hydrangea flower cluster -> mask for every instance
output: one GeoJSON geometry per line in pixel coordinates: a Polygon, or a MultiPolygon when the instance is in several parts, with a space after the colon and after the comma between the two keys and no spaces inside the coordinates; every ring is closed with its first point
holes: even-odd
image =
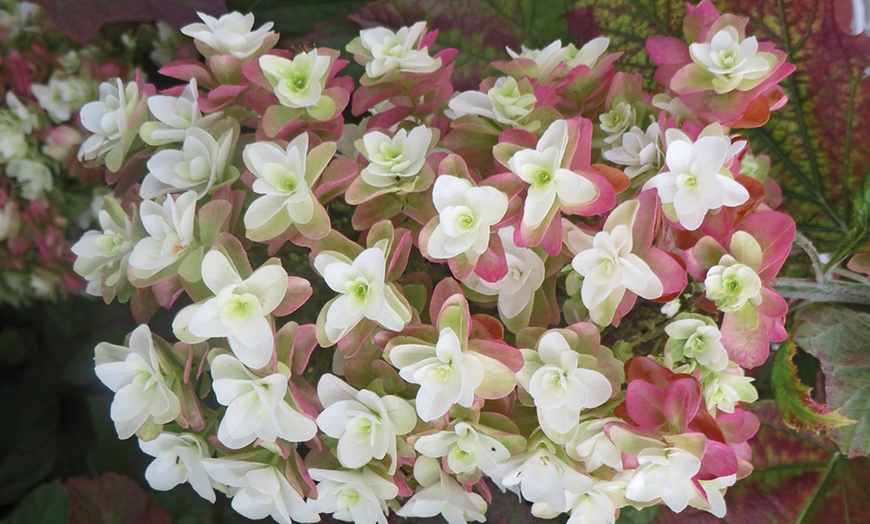
{"type": "Polygon", "coordinates": [[[108,38],[96,39],[84,47],[60,36],[38,5],[27,2],[7,1],[0,6],[0,169],[0,303],[22,306],[36,299],[54,299],[69,292],[80,292],[85,284],[73,270],[74,256],[70,241],[96,222],[106,188],[100,181],[102,171],[84,168],[75,156],[83,142],[88,142],[88,150],[99,147],[102,139],[92,137],[86,141],[84,137],[102,123],[92,111],[79,112],[96,94],[102,81],[129,74],[132,70],[129,58],[108,38]]]}
{"type": "Polygon", "coordinates": [[[365,28],[346,48],[366,70],[358,84],[340,73],[347,63],[332,49],[280,50],[270,26],[235,12],[185,27],[205,60],[170,62],[161,73],[185,82],[158,94],[140,80],[107,82],[81,115],[93,125],[79,155],[106,167],[117,185],[100,216],[102,225],[79,240],[77,270],[104,299],[128,300],[140,325],[125,344],[97,346],[97,375],[115,394],[111,415],[121,438],[138,436],[142,450],[155,458],[145,478],[162,491],[187,482],[208,501],[222,491],[241,515],[284,522],[317,522],[323,513],[343,521],[386,523],[389,512],[406,517],[442,516],[449,522],[484,522],[492,484],[532,504],[532,513],[547,519],[566,512],[571,523],[614,523],[621,508],[664,504],[677,513],[689,506],[725,516],[724,490],[752,471],[748,442],[760,424],[743,406],[758,397],[746,370],[764,362],[771,342],[783,340],[786,302],[769,286],[790,250],[795,222],[771,208],[779,195],[736,127],[760,124],[758,100],[768,103],[778,81],[791,70],[780,51],[744,33],[745,22],[703,3],[688,12],[689,42],[649,42],[665,89],[655,94],[642,90],[640,77],[616,72],[607,39],[521,51],[493,65],[503,76],[482,80],[479,90],[456,93],[450,81],[455,49],[435,50],[436,33],[421,23],[399,29],[365,28]],[[158,309],[171,310],[172,333],[153,333],[147,322],[158,309]],[[332,362],[331,373],[315,373],[309,361],[332,362]]]}

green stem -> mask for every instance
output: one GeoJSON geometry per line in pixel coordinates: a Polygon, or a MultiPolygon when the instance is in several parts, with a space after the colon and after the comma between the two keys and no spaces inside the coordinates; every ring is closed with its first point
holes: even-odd
{"type": "Polygon", "coordinates": [[[812,494],[802,508],[800,513],[794,523],[795,524],[802,524],[805,520],[816,499],[820,494],[832,473],[841,455],[839,452],[835,452],[828,461],[826,468],[814,489],[812,494]]]}

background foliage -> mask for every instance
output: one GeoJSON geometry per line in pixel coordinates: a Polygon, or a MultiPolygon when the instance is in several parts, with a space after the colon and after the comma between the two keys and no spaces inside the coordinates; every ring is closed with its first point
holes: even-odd
{"type": "MultiPolygon", "coordinates": [[[[71,522],[196,523],[240,521],[221,497],[214,507],[185,487],[157,494],[144,487],[143,473],[148,457],[138,451],[135,440],[118,441],[107,413],[111,397],[93,376],[93,348],[98,341],[121,342],[134,326],[128,308],[79,298],[64,303],[0,312],[0,415],[6,423],[0,441],[0,516],[13,523],[71,522]]],[[[756,411],[764,424],[753,444],[755,473],[729,490],[727,522],[862,522],[870,515],[870,462],[870,407],[870,314],[860,292],[854,304],[804,306],[794,302],[789,326],[796,346],[787,345],[755,374],[763,396],[778,400],[760,403],[756,411]],[[793,424],[805,427],[800,432],[784,425],[780,412],[793,424]],[[858,423],[826,430],[847,418],[858,423]]],[[[504,57],[504,47],[542,47],[554,40],[582,43],[598,35],[610,36],[612,50],[625,52],[618,62],[621,69],[641,73],[653,89],[653,68],[644,47],[647,36],[679,34],[685,6],[678,0],[380,0],[214,1],[200,0],[138,0],[134,3],[105,0],[40,0],[60,28],[77,41],[86,41],[108,22],[161,20],[180,26],[193,20],[198,9],[217,15],[227,10],[252,11],[259,22],[272,20],[288,46],[308,44],[341,49],[363,26],[402,26],[424,19],[440,31],[437,45],[459,49],[454,79],[457,89],[470,89],[493,72],[488,63],[504,57]]],[[[772,156],[773,175],[783,188],[784,208],[820,251],[831,254],[829,268],[855,251],[867,250],[870,233],[870,89],[870,36],[847,34],[850,0],[713,0],[720,11],[750,17],[749,31],[785,50],[798,70],[783,85],[790,100],[763,129],[747,132],[756,152],[772,156]]],[[[644,511],[624,511],[620,522],[704,522],[717,520],[705,513],[688,511],[678,516],[655,508],[644,511]]],[[[785,271],[792,276],[812,276],[816,264],[818,285],[838,286],[809,249],[809,257],[794,252],[785,271]]],[[[492,522],[531,522],[529,512],[504,495],[505,503],[493,503],[488,515],[492,522]]],[[[821,294],[821,301],[843,301],[842,297],[821,294]]],[[[807,298],[792,289],[791,297],[807,298]]]]}

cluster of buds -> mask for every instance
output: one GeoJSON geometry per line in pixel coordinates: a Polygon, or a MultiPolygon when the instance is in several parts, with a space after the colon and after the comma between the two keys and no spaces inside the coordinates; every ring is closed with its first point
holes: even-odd
{"type": "Polygon", "coordinates": [[[779,51],[744,34],[745,20],[719,13],[707,1],[690,10],[686,41],[649,42],[664,90],[644,92],[640,77],[616,72],[607,39],[514,52],[492,65],[505,75],[483,80],[476,91],[455,93],[451,81],[455,49],[434,53],[436,34],[421,23],[397,30],[366,28],[346,48],[366,70],[358,84],[340,73],[347,63],[332,49],[278,50],[270,23],[255,29],[253,17],[232,13],[184,27],[205,59],[168,63],[161,72],[186,83],[159,94],[141,81],[103,83],[99,99],[81,109],[91,131],[79,155],[108,168],[119,199],[107,198],[99,229],[86,233],[74,248],[90,293],[129,302],[139,325],[125,345],[99,344],[95,372],[116,395],[110,414],[122,439],[137,435],[142,451],[156,458],[145,474],[153,488],[165,490],[186,482],[210,502],[222,491],[246,518],[315,523],[323,513],[343,521],[385,523],[390,511],[405,517],[443,516],[448,522],[484,521],[492,483],[532,504],[532,514],[548,519],[567,512],[571,523],[614,523],[621,508],[664,504],[677,513],[690,505],[720,517],[726,513],[723,492],[753,469],[747,440],[758,430],[758,419],[742,407],[758,397],[744,370],[764,362],[771,342],[784,339],[785,301],[769,286],[789,251],[795,231],[792,219],[772,209],[779,194],[735,127],[760,124],[761,103],[770,103],[778,81],[792,70],[779,51]],[[174,314],[171,333],[152,333],[148,321],[161,307],[174,314]]]}

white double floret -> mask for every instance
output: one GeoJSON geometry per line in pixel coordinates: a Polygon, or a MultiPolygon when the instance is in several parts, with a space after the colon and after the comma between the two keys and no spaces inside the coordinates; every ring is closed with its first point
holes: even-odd
{"type": "Polygon", "coordinates": [[[436,259],[447,259],[464,254],[471,260],[475,260],[487,250],[490,237],[490,228],[502,219],[507,210],[508,202],[507,196],[499,190],[489,187],[473,187],[468,181],[448,175],[441,175],[436,179],[433,190],[433,202],[439,214],[439,223],[430,237],[426,248],[430,256],[436,259]]]}

